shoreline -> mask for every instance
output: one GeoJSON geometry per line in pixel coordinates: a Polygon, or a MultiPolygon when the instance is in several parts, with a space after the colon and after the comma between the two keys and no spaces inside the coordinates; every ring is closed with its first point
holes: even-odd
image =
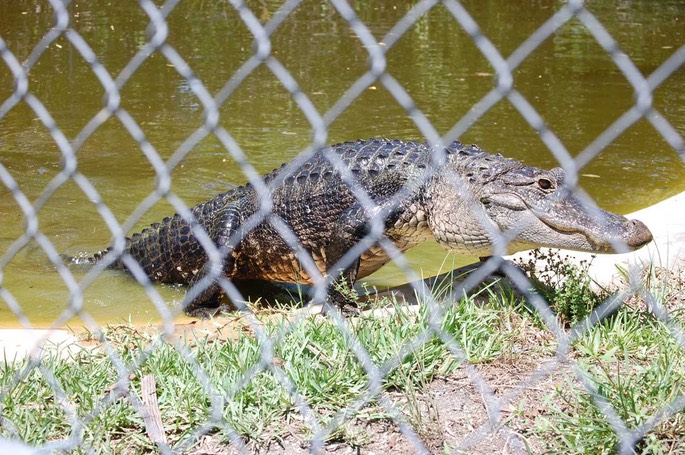
{"type": "MultiPolygon", "coordinates": [[[[618,267],[641,270],[651,266],[673,270],[685,270],[685,209],[685,191],[654,205],[626,215],[630,219],[638,219],[648,226],[654,237],[653,242],[634,252],[622,254],[602,254],[584,253],[567,250],[560,250],[560,254],[576,261],[591,261],[589,272],[592,279],[601,285],[608,285],[616,281],[620,273],[618,267]]],[[[38,356],[45,346],[52,345],[76,346],[79,341],[78,335],[87,329],[61,328],[23,328],[19,325],[11,328],[0,328],[0,361],[5,362],[19,360],[27,356],[38,356]]],[[[175,331],[173,336],[182,336],[197,330],[207,333],[218,326],[225,327],[226,323],[207,320],[197,320],[180,314],[174,322],[175,331]]],[[[400,285],[383,292],[397,292],[413,296],[413,289],[408,285],[400,285]]],[[[528,255],[527,251],[505,257],[507,259],[524,258],[528,255]]],[[[154,328],[161,325],[157,322],[151,322],[147,325],[154,328]]]]}

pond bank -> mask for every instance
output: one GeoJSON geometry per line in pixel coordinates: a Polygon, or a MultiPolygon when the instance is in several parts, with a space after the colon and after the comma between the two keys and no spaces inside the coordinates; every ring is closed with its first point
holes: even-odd
{"type": "MultiPolygon", "coordinates": [[[[685,191],[652,206],[627,215],[630,219],[638,219],[646,224],[653,233],[654,241],[641,249],[631,253],[615,255],[598,255],[593,258],[593,254],[562,250],[560,254],[578,262],[583,260],[591,262],[589,273],[594,280],[601,285],[607,285],[617,280],[620,275],[619,268],[637,267],[641,270],[651,265],[670,270],[685,270],[685,210],[685,191]]],[[[78,341],[78,334],[68,329],[0,329],[0,361],[8,361],[17,360],[33,353],[39,353],[39,349],[46,344],[73,345],[78,341]]],[[[205,334],[212,330],[216,330],[216,323],[208,321],[191,321],[187,323],[176,324],[177,331],[176,336],[190,336],[194,333],[205,334]]],[[[389,291],[397,295],[401,293],[408,304],[416,304],[413,289],[409,284],[395,287],[389,291]]],[[[508,257],[508,259],[521,258],[526,259],[528,252],[522,252],[508,257]]],[[[426,279],[428,286],[435,279],[426,279]]]]}

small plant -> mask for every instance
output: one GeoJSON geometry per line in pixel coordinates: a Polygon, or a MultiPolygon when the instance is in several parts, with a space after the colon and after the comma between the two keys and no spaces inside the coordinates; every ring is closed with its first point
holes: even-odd
{"type": "Polygon", "coordinates": [[[614,316],[590,328],[575,344],[577,367],[574,374],[560,371],[555,380],[554,390],[543,398],[544,410],[536,419],[535,432],[548,443],[548,453],[582,453],[605,454],[616,453],[626,448],[620,447],[621,438],[610,419],[619,419],[627,432],[633,432],[664,411],[661,422],[636,442],[630,453],[647,454],[685,453],[685,415],[669,408],[685,391],[685,362],[679,341],[673,338],[667,327],[656,318],[644,318],[641,310],[623,307],[614,316]]]}
{"type": "Polygon", "coordinates": [[[568,256],[561,257],[558,250],[544,250],[537,249],[530,252],[527,261],[522,260],[515,262],[528,276],[536,292],[545,298],[556,315],[564,324],[573,325],[587,317],[590,313],[608,297],[608,292],[593,289],[592,281],[588,273],[591,261],[582,260],[577,264],[572,262],[568,256]]]}

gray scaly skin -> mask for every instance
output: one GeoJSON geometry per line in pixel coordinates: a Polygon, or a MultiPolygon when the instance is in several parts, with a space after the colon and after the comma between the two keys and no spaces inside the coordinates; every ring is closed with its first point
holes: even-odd
{"type": "MultiPolygon", "coordinates": [[[[263,177],[272,199],[271,211],[289,227],[303,249],[308,252],[322,275],[329,275],[338,283],[354,284],[357,279],[371,274],[391,259],[377,243],[368,242],[361,257],[339,269],[336,263],[366,235],[381,223],[383,237],[393,243],[398,250],[405,251],[432,237],[448,250],[473,256],[510,253],[543,246],[597,252],[629,251],[639,248],[653,239],[644,223],[599,209],[588,211],[564,186],[565,173],[562,169],[542,170],[455,141],[443,150],[434,150],[427,144],[384,139],[373,139],[343,143],[322,149],[287,175],[282,167],[263,177]],[[377,206],[367,211],[357,198],[361,189],[377,206]],[[342,163],[346,171],[339,173],[326,156],[342,163]],[[355,183],[353,192],[348,184],[351,177],[355,183]]],[[[260,197],[252,185],[248,184],[217,196],[192,208],[191,213],[223,255],[221,274],[234,282],[256,279],[311,284],[313,280],[271,222],[266,220],[246,230],[245,222],[260,209],[260,197]]],[[[125,252],[134,258],[153,281],[193,286],[209,275],[211,269],[204,249],[188,223],[176,214],[126,239],[125,252]]],[[[186,307],[187,314],[203,314],[218,307],[224,292],[217,281],[207,278],[186,307]]],[[[332,285],[328,291],[328,301],[339,306],[346,304],[346,299],[332,285]]],[[[81,263],[96,263],[112,248],[73,261],[81,263]]],[[[110,267],[125,269],[122,259],[118,258],[110,267]]]]}

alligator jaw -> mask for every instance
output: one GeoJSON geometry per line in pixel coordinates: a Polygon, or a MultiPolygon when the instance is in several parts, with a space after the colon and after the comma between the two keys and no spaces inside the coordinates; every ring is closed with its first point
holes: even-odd
{"type": "Polygon", "coordinates": [[[626,220],[619,229],[619,235],[617,236],[612,232],[608,232],[606,237],[598,242],[595,238],[591,240],[596,246],[598,252],[605,253],[622,253],[636,250],[649,243],[653,240],[652,234],[648,227],[642,222],[638,220],[626,220]]]}
{"type": "Polygon", "coordinates": [[[652,233],[644,223],[638,220],[630,220],[620,215],[599,209],[585,211],[575,197],[570,196],[560,204],[543,213],[535,211],[539,219],[551,229],[558,232],[561,236],[565,235],[584,237],[584,241],[577,241],[573,244],[564,246],[568,249],[601,253],[624,253],[636,250],[640,248],[653,240],[652,233]]]}

